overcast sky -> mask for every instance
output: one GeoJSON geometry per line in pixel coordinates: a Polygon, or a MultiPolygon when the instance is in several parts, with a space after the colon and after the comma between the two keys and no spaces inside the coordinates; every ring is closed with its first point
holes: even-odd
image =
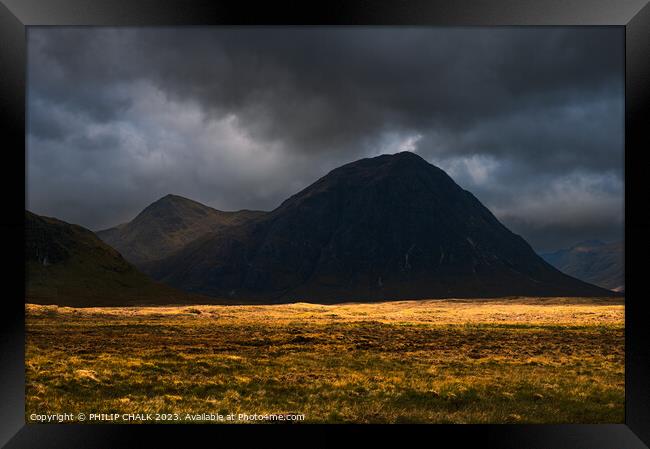
{"type": "Polygon", "coordinates": [[[623,225],[624,46],[622,28],[279,28],[29,28],[28,32],[27,209],[97,230],[130,220],[147,205],[168,193],[185,196],[221,210],[252,209],[270,210],[335,167],[364,157],[409,150],[447,171],[458,184],[475,194],[507,227],[524,237],[538,252],[562,248],[584,239],[621,240],[623,225]]]}

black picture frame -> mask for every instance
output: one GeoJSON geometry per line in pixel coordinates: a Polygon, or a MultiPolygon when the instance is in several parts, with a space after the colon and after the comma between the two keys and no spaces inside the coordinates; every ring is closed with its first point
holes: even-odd
{"type": "Polygon", "coordinates": [[[4,146],[1,156],[3,211],[0,221],[5,267],[2,271],[4,289],[0,346],[0,443],[9,448],[61,447],[66,448],[133,447],[155,442],[192,444],[200,436],[219,446],[225,437],[236,437],[241,445],[252,435],[282,438],[284,444],[335,444],[352,433],[400,443],[407,437],[431,444],[452,440],[454,446],[514,448],[643,448],[650,445],[650,346],[648,337],[649,309],[641,281],[650,238],[650,209],[647,205],[648,191],[643,155],[650,147],[650,7],[647,0],[610,1],[604,0],[455,0],[340,0],[324,2],[283,2],[148,0],[0,0],[0,113],[4,146]],[[24,417],[25,394],[24,351],[24,273],[25,137],[26,27],[36,25],[167,26],[182,25],[396,25],[471,26],[604,26],[625,27],[626,82],[625,101],[625,166],[626,404],[625,423],[613,425],[522,425],[340,426],[295,426],[290,430],[276,426],[160,426],[26,424],[24,417]],[[305,433],[319,433],[317,440],[305,433]]]}

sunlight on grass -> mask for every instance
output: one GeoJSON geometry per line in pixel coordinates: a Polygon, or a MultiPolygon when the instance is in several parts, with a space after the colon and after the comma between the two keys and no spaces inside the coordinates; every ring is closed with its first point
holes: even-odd
{"type": "Polygon", "coordinates": [[[315,305],[306,303],[266,306],[202,306],[98,308],[79,309],[51,306],[26,305],[26,331],[27,417],[32,413],[305,413],[305,422],[560,423],[619,423],[624,419],[624,311],[623,299],[515,298],[496,300],[451,300],[405,301],[368,304],[315,305]]]}

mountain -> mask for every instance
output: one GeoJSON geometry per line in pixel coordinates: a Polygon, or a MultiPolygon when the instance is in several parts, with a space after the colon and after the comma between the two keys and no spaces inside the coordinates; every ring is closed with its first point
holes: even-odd
{"type": "Polygon", "coordinates": [[[225,212],[214,209],[192,200],[175,195],[167,195],[147,207],[131,221],[96,233],[102,240],[120,252],[126,260],[145,272],[149,263],[163,258],[177,251],[188,243],[210,232],[218,231],[230,226],[239,225],[253,218],[260,216],[264,212],[244,210],[235,212],[225,212]]]}
{"type": "Polygon", "coordinates": [[[239,298],[254,302],[316,301],[321,302],[370,301],[445,297],[554,296],[599,296],[613,293],[563,274],[541,259],[523,239],[509,231],[470,193],[462,189],[443,171],[409,151],[360,160],[337,168],[308,187],[285,201],[276,209],[243,224],[205,235],[150,267],[150,273],[156,278],[179,288],[212,296],[239,298]]]}
{"type": "Polygon", "coordinates": [[[564,273],[587,282],[612,290],[621,292],[625,290],[624,267],[624,247],[623,242],[606,243],[595,240],[591,240],[578,243],[570,248],[542,255],[545,260],[564,273]]]}
{"type": "Polygon", "coordinates": [[[163,304],[198,303],[201,298],[153,281],[124,260],[118,252],[104,243],[90,230],[52,218],[39,216],[26,211],[25,219],[26,241],[26,302],[41,304],[55,304],[63,306],[86,306],[129,305],[150,303],[163,304]]]}

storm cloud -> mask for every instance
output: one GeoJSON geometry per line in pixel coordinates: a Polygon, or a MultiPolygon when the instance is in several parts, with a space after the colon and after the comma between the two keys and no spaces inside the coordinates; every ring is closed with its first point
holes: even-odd
{"type": "Polygon", "coordinates": [[[168,193],[183,195],[222,210],[275,208],[281,201],[341,164],[384,153],[413,151],[448,172],[461,186],[471,191],[507,225],[541,251],[564,247],[585,239],[618,240],[622,238],[624,189],[623,174],[624,89],[623,30],[618,28],[428,28],[424,27],[316,28],[42,28],[28,28],[27,207],[35,212],[56,217],[97,230],[132,219],[145,206],[168,193]]]}

